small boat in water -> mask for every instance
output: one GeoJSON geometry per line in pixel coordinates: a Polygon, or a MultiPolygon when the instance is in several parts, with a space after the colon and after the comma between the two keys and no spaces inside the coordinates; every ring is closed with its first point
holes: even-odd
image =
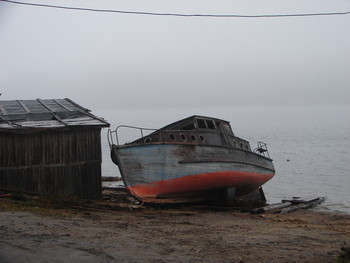
{"type": "Polygon", "coordinates": [[[232,198],[250,193],[256,190],[273,177],[276,173],[265,143],[259,142],[256,149],[252,150],[248,141],[235,136],[228,121],[215,118],[200,116],[192,116],[185,119],[175,122],[157,130],[121,125],[114,131],[109,130],[108,136],[111,152],[111,157],[113,161],[119,168],[124,183],[129,192],[140,201],[154,203],[169,203],[192,202],[217,199],[224,196],[232,198]],[[123,128],[140,130],[140,138],[129,143],[119,144],[118,131],[123,128]],[[152,132],[144,136],[145,131],[152,132]]]}

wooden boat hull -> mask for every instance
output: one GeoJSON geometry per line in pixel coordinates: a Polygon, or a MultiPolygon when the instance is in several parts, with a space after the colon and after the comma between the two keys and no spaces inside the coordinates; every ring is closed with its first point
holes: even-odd
{"type": "Polygon", "coordinates": [[[125,185],[129,192],[141,201],[157,203],[192,202],[196,201],[214,199],[218,197],[222,191],[228,188],[235,188],[236,195],[241,195],[254,191],[274,176],[275,171],[271,159],[252,152],[228,147],[201,145],[179,144],[150,144],[146,145],[138,145],[112,146],[112,159],[117,163],[125,185]]]}

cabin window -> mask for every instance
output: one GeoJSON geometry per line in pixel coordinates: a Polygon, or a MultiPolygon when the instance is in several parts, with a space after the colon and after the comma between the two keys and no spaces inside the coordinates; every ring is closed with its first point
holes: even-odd
{"type": "Polygon", "coordinates": [[[206,129],[207,128],[206,125],[205,120],[201,119],[197,119],[198,127],[199,128],[206,129]]]}
{"type": "Polygon", "coordinates": [[[201,135],[200,134],[199,138],[202,143],[206,142],[205,141],[204,137],[201,135]]]}
{"type": "Polygon", "coordinates": [[[195,128],[194,124],[192,123],[182,128],[182,130],[194,130],[195,128]]]}
{"type": "Polygon", "coordinates": [[[171,134],[169,135],[170,139],[174,141],[175,139],[175,138],[174,134],[171,134]]]}
{"type": "Polygon", "coordinates": [[[242,149],[243,147],[243,143],[241,141],[240,146],[242,149]]]}
{"type": "Polygon", "coordinates": [[[213,121],[211,120],[206,120],[208,128],[211,129],[215,129],[215,125],[213,121]]]}
{"type": "Polygon", "coordinates": [[[191,137],[192,141],[196,141],[196,138],[192,133],[191,137]]]}
{"type": "Polygon", "coordinates": [[[223,125],[226,133],[233,133],[231,128],[229,124],[225,123],[223,125]]]}
{"type": "Polygon", "coordinates": [[[183,134],[181,134],[180,137],[182,141],[186,141],[186,136],[183,134]]]}

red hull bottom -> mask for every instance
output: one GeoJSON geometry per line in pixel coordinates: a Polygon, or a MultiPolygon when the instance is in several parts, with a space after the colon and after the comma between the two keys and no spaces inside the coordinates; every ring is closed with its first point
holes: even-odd
{"type": "Polygon", "coordinates": [[[228,187],[235,187],[237,196],[249,193],[257,189],[266,182],[274,176],[274,173],[266,174],[246,172],[224,171],[219,172],[199,174],[180,177],[173,179],[158,181],[151,183],[126,187],[132,194],[142,201],[146,202],[157,203],[192,202],[202,200],[209,200],[214,198],[214,193],[217,193],[219,189],[224,189],[228,187]]]}

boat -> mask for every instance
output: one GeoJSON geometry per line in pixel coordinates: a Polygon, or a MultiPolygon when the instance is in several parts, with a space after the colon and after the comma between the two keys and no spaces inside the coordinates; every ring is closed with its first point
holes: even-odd
{"type": "Polygon", "coordinates": [[[229,199],[248,194],[257,190],[275,175],[275,169],[265,143],[259,141],[256,148],[252,150],[249,142],[236,136],[233,132],[229,122],[216,118],[194,115],[170,124],[160,129],[151,129],[122,125],[118,126],[114,131],[109,130],[108,139],[111,151],[111,159],[117,165],[126,188],[135,198],[142,202],[149,203],[184,203],[218,199],[223,197],[229,199]],[[121,144],[119,136],[121,129],[133,129],[140,132],[140,136],[132,142],[121,144]]]}

